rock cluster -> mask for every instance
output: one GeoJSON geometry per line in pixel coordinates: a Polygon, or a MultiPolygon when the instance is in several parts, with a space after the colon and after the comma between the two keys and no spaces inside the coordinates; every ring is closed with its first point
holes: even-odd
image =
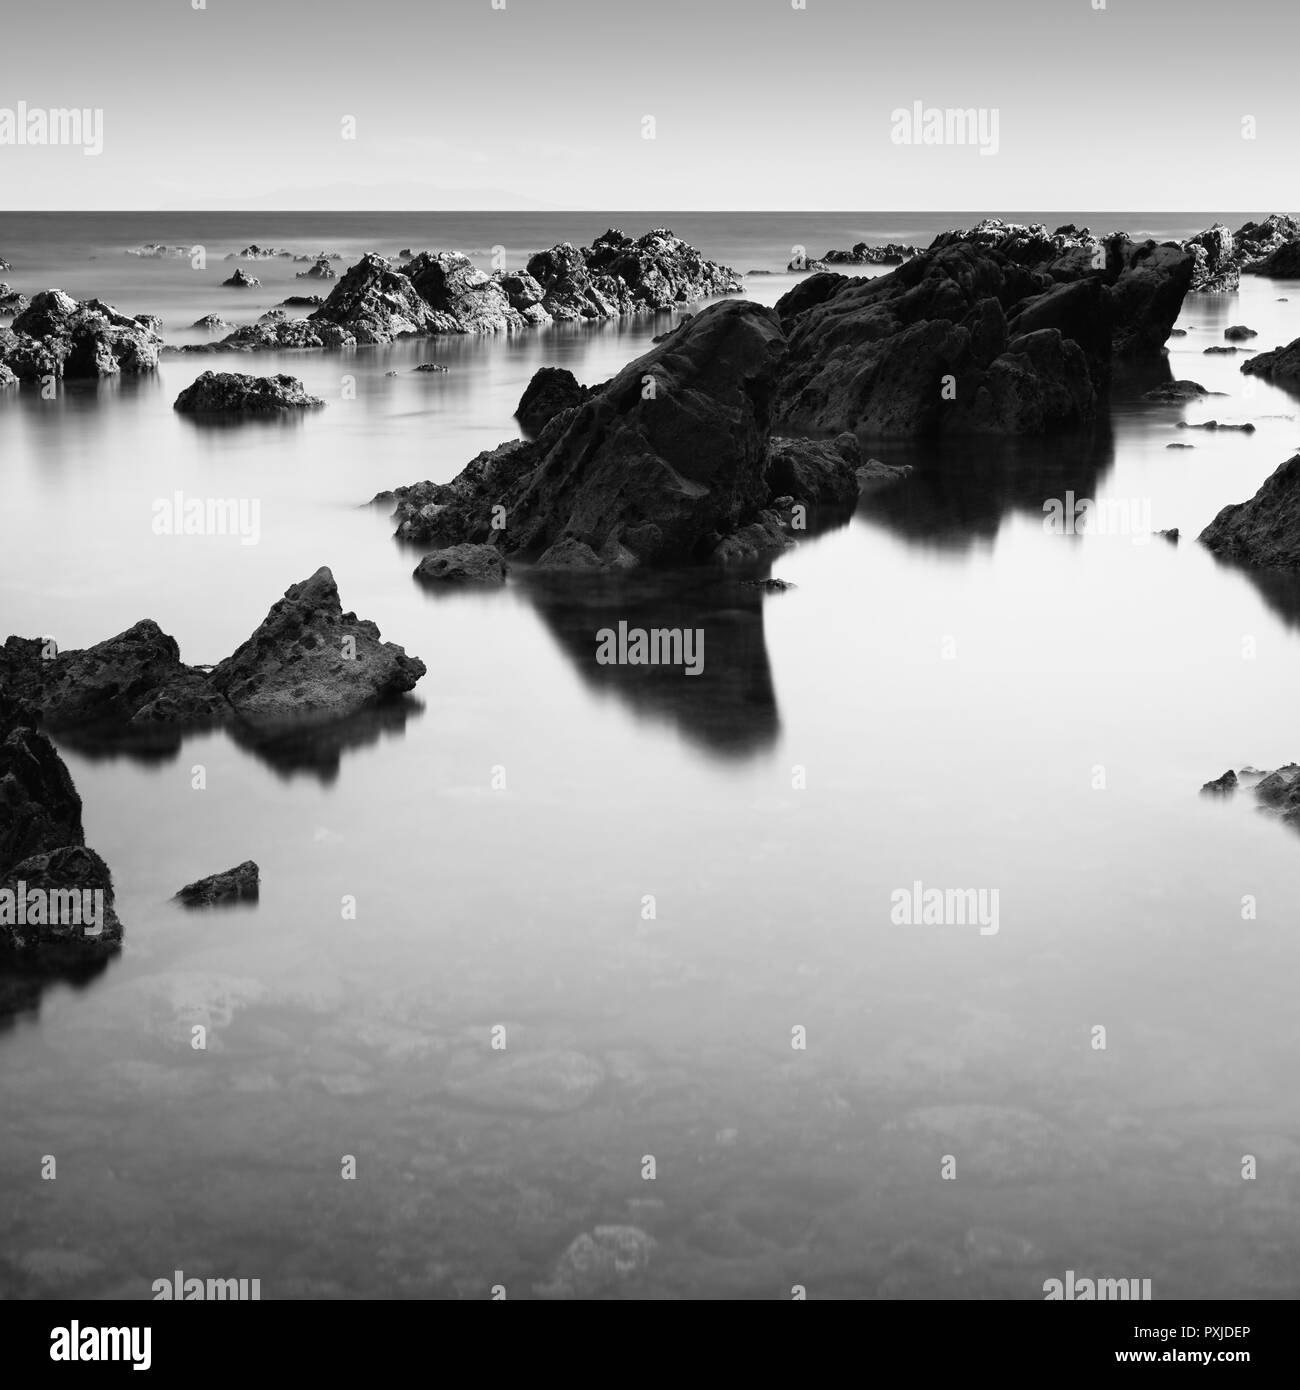
{"type": "Polygon", "coordinates": [[[323,406],[322,400],[307,393],[301,381],[287,374],[259,377],[236,373],[206,371],[178,395],[173,408],[179,412],[194,415],[217,414],[261,414],[323,406]]]}
{"type": "Polygon", "coordinates": [[[99,300],[77,301],[56,288],[38,293],[7,329],[0,328],[0,366],[7,367],[20,381],[38,382],[49,376],[66,379],[102,377],[150,372],[157,367],[161,340],[145,316],[131,319],[99,300]]]}

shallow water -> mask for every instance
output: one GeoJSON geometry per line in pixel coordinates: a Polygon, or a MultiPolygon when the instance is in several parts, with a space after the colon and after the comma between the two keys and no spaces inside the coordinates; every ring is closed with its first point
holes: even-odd
{"type": "MultiPolygon", "coordinates": [[[[85,804],[86,839],[113,867],[125,953],[81,988],[54,984],[0,1036],[0,1296],[144,1296],[170,1273],[261,1279],[263,1296],[532,1297],[535,1289],[620,1296],[873,1297],[1041,1297],[1044,1279],[1077,1274],[1151,1278],[1155,1297],[1295,1297],[1300,1291],[1300,1129],[1291,1100],[1300,1053],[1295,916],[1300,840],[1247,801],[1206,802],[1195,791],[1226,767],[1294,761],[1300,591],[1218,565],[1193,539],[1223,504],[1244,499],[1300,444],[1300,403],[1201,350],[1243,322],[1270,348],[1300,333],[1300,284],[1247,280],[1240,295],[1188,300],[1168,365],[1229,397],[1177,408],[1135,401],[1164,370],[1117,381],[1112,427],[1091,441],[871,450],[921,471],[771,566],[799,587],[770,597],[698,576],[432,597],[410,579],[420,552],[397,547],[376,490],[456,473],[473,454],[515,434],[512,409],[536,366],[556,362],[598,382],[645,348],[671,318],[550,330],[507,341],[445,340],[333,355],[167,358],[155,381],[68,387],[54,403],[26,391],[0,402],[1,629],[83,646],[153,616],[193,662],[215,662],[249,634],[286,586],[330,564],[345,603],[428,664],[416,710],[353,728],[350,739],[251,749],[218,732],[145,756],[60,744],[85,804]],[[294,424],[206,430],[170,410],[178,390],[208,367],[294,372],[328,407],[294,424]],[[705,674],[649,680],[595,662],[595,629],[639,616],[704,628],[705,674]],[[176,492],[260,501],[260,538],[155,536],[153,505],[176,492]],[[914,884],[999,890],[999,927],[894,925],[890,895],[914,884]],[[1065,493],[1131,503],[1183,541],[1046,532],[1042,504],[1065,493]],[[591,1288],[556,1263],[575,1236],[603,1225],[635,1226],[655,1241],[630,1275],[591,1288]],[[179,885],[252,856],[263,871],[259,906],[199,916],[167,901],[179,885]],[[1176,429],[1209,418],[1257,423],[1252,436],[1176,429]]],[[[223,304],[170,262],[114,262],[110,287],[91,270],[50,280],[184,323],[223,304]]],[[[366,229],[256,225],[244,237],[310,251],[362,244],[366,229]]],[[[727,260],[762,243],[776,269],[790,228],[779,224],[696,243],[727,260]]],[[[0,219],[8,280],[27,292],[17,219],[0,219]]],[[[470,247],[548,242],[485,225],[470,247]]],[[[749,296],[771,304],[795,276],[753,277],[749,296]]],[[[814,253],[851,237],[829,218],[807,235],[814,253]]],[[[295,290],[278,282],[253,293],[244,320],[295,290]]],[[[189,238],[158,220],[116,243],[189,238]]],[[[378,250],[424,244],[384,227],[378,250]]]]}

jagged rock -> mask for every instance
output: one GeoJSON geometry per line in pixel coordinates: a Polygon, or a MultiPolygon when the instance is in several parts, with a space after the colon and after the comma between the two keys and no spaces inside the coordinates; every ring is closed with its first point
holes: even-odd
{"type": "Polygon", "coordinates": [[[1180,403],[1213,395],[1224,395],[1219,392],[1210,392],[1198,383],[1186,379],[1169,382],[1143,393],[1142,400],[1164,403],[1180,403]]]}
{"type": "Polygon", "coordinates": [[[30,306],[30,300],[22,294],[14,290],[8,284],[0,283],[0,316],[16,316],[27,310],[30,306]]]}
{"type": "Polygon", "coordinates": [[[533,434],[538,434],[557,414],[582,404],[589,394],[588,388],[582,386],[568,369],[554,367],[542,367],[536,371],[521,397],[514,415],[524,429],[533,434]]]}
{"type": "Polygon", "coordinates": [[[284,308],[278,307],[274,307],[259,317],[257,321],[260,324],[273,324],[278,322],[287,320],[289,316],[284,308]]]}
{"type": "Polygon", "coordinates": [[[480,584],[500,585],[505,581],[507,566],[498,549],[489,545],[460,544],[435,552],[423,558],[414,572],[417,579],[427,583],[453,585],[480,584]]]}
{"type": "Polygon", "coordinates": [[[523,314],[535,309],[540,310],[545,318],[550,318],[541,307],[545,292],[542,286],[532,275],[525,273],[502,273],[499,278],[499,282],[508,299],[511,308],[523,314]]]}
{"type": "Polygon", "coordinates": [[[1180,531],[1177,527],[1162,530],[1158,530],[1155,534],[1165,539],[1170,543],[1176,545],[1180,538],[1180,531]]]}
{"type": "Polygon", "coordinates": [[[323,566],[310,578],[289,588],[250,638],[211,671],[210,682],[242,717],[260,719],[305,715],[341,718],[408,692],[426,672],[426,665],[395,644],[381,642],[378,626],[351,613],[343,613],[332,571],[323,566]]]}
{"type": "Polygon", "coordinates": [[[250,259],[256,259],[294,258],[293,253],[283,248],[265,247],[253,243],[241,250],[227,255],[226,260],[250,259]]]}
{"type": "Polygon", "coordinates": [[[176,899],[188,906],[204,906],[241,901],[256,900],[259,895],[260,873],[258,865],[250,859],[231,869],[199,880],[182,887],[175,895],[176,899]]]}
{"type": "Polygon", "coordinates": [[[1284,386],[1300,386],[1300,337],[1286,346],[1260,353],[1242,364],[1241,371],[1248,375],[1256,375],[1284,386]]]}
{"type": "Polygon", "coordinates": [[[123,723],[160,690],[192,672],[180,662],[178,643],[151,620],[142,620],[124,632],[88,648],[58,652],[53,644],[39,638],[9,637],[0,649],[0,688],[39,712],[43,723],[50,728],[123,723]]]}
{"type": "Polygon", "coordinates": [[[211,332],[227,332],[233,329],[234,325],[222,319],[217,314],[208,314],[191,325],[193,329],[204,330],[211,332]]]}
{"type": "Polygon", "coordinates": [[[383,258],[369,253],[340,278],[323,305],[310,316],[310,323],[330,324],[347,331],[358,344],[386,344],[402,336],[427,335],[438,331],[434,311],[416,290],[404,266],[402,272],[394,271],[383,258]]]}
{"type": "Polygon", "coordinates": [[[83,844],[82,804],[67,768],[48,738],[37,730],[39,715],[35,710],[0,689],[0,873],[31,856],[64,846],[83,844]]]}
{"type": "Polygon", "coordinates": [[[1300,453],[1279,466],[1249,501],[1224,507],[1201,534],[1200,541],[1218,556],[1248,565],[1275,568],[1300,568],[1300,453]]]}
{"type": "Polygon", "coordinates": [[[12,265],[4,258],[0,256],[0,273],[12,271],[12,265]]]}
{"type": "Polygon", "coordinates": [[[281,318],[240,327],[223,339],[211,344],[184,345],[177,349],[181,354],[235,351],[252,352],[273,350],[337,348],[355,345],[358,340],[352,333],[331,323],[302,319],[281,318]]]}
{"type": "Polygon", "coordinates": [[[762,579],[741,580],[741,587],[754,588],[767,592],[784,592],[797,587],[793,582],[774,577],[762,579]]]}
{"type": "Polygon", "coordinates": [[[1259,336],[1257,331],[1243,325],[1233,325],[1224,330],[1224,337],[1229,341],[1235,342],[1244,341],[1259,336]]]}
{"type": "Polygon", "coordinates": [[[859,491],[864,492],[875,489],[881,485],[891,483],[908,476],[914,472],[913,465],[891,465],[874,458],[869,458],[858,464],[855,470],[859,491]]]}
{"type": "Polygon", "coordinates": [[[445,374],[449,371],[448,367],[442,364],[429,362],[425,362],[416,365],[412,370],[416,372],[430,374],[445,374]]]}
{"type": "MultiPolygon", "coordinates": [[[[1278,246],[1262,259],[1246,268],[1248,273],[1267,278],[1284,279],[1300,278],[1300,240],[1292,240],[1278,246]]],[[[1300,237],[1300,226],[1296,234],[1300,237]]]]}
{"type": "Polygon", "coordinates": [[[261,282],[255,277],[251,277],[241,268],[237,268],[229,278],[222,282],[223,287],[246,288],[259,287],[261,282]]]}
{"type": "Polygon", "coordinates": [[[1231,768],[1218,778],[1208,782],[1201,787],[1202,794],[1219,795],[1225,795],[1235,790],[1238,784],[1238,780],[1235,772],[1231,768]]]}
{"type": "Polygon", "coordinates": [[[1043,282],[998,254],[961,244],[918,256],[890,274],[869,280],[821,274],[808,277],[776,304],[790,340],[786,364],[774,386],[773,421],[787,430],[813,434],[862,429],[882,437],[932,434],[1040,434],[1081,425],[1094,418],[1098,400],[1084,348],[1051,326],[1011,335],[1006,315],[1031,299],[1029,323],[1056,313],[1072,317],[1072,304],[1058,300],[1042,303],[1043,282]]]}
{"type": "Polygon", "coordinates": [[[1226,292],[1238,289],[1240,266],[1235,254],[1235,241],[1232,231],[1218,223],[1189,239],[1184,245],[1195,256],[1190,290],[1194,292],[1226,292]]]}
{"type": "Polygon", "coordinates": [[[1194,423],[1183,421],[1178,422],[1178,429],[1203,429],[1209,431],[1227,430],[1248,433],[1254,433],[1256,429],[1255,424],[1249,422],[1237,424],[1219,422],[1216,418],[1207,421],[1194,423]]]}
{"type": "Polygon", "coordinates": [[[48,375],[71,379],[147,372],[156,369],[161,342],[154,331],[99,300],[76,301],[58,289],[39,292],[6,330],[0,330],[0,364],[7,365],[21,381],[37,381],[48,375]]]}
{"type": "Polygon", "coordinates": [[[283,307],[318,307],[325,302],[322,296],[313,294],[309,295],[290,295],[280,302],[283,307]]]}
{"type": "Polygon", "coordinates": [[[872,246],[864,242],[859,242],[850,250],[828,250],[819,260],[793,259],[787,265],[787,271],[819,270],[832,265],[899,265],[920,252],[913,246],[891,243],[880,246],[872,246]]]}
{"type": "Polygon", "coordinates": [[[308,394],[298,379],[283,373],[266,378],[236,373],[206,371],[179,394],[173,408],[187,414],[232,413],[264,413],[321,406],[325,402],[308,394]]]}
{"type": "Polygon", "coordinates": [[[1203,355],[1234,355],[1240,350],[1236,346],[1220,345],[1212,345],[1203,350],[1203,355]]]}
{"type": "Polygon", "coordinates": [[[467,257],[458,253],[433,253],[423,252],[401,267],[400,272],[410,278],[411,284],[432,314],[430,331],[438,333],[500,333],[522,328],[525,322],[512,305],[502,282],[477,269],[467,257]]]}
{"type": "Polygon", "coordinates": [[[171,246],[155,243],[147,243],[139,247],[127,249],[125,254],[133,257],[153,259],[190,257],[191,253],[191,248],[179,246],[171,246]]]}
{"type": "Polygon", "coordinates": [[[1280,813],[1286,823],[1300,828],[1300,765],[1290,764],[1268,773],[1255,786],[1256,797],[1268,808],[1280,813]]]}
{"type": "Polygon", "coordinates": [[[308,278],[322,280],[337,280],[337,274],[327,258],[320,258],[308,270],[297,273],[295,278],[308,278]]]}
{"type": "Polygon", "coordinates": [[[768,486],[773,497],[787,497],[803,503],[842,505],[856,501],[860,491],[857,470],[862,462],[859,442],[853,433],[844,432],[831,441],[774,437],[769,441],[767,467],[768,486]]]}

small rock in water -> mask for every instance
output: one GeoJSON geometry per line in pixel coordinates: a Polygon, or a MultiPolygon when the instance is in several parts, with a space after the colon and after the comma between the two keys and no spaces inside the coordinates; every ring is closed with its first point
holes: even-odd
{"type": "Polygon", "coordinates": [[[1235,346],[1213,345],[1203,350],[1203,355],[1229,355],[1234,354],[1240,350],[1235,346]]]}
{"type": "Polygon", "coordinates": [[[1224,330],[1224,338],[1230,342],[1239,342],[1258,336],[1257,331],[1243,325],[1233,325],[1224,330]]]}
{"type": "Polygon", "coordinates": [[[1196,447],[1190,444],[1179,442],[1175,442],[1166,445],[1166,449],[1176,449],[1180,450],[1187,449],[1193,449],[1196,447]]]}
{"type": "Polygon", "coordinates": [[[1179,541],[1180,535],[1179,528],[1174,528],[1157,531],[1156,534],[1164,538],[1171,543],[1175,544],[1179,541]]]}
{"type": "Polygon", "coordinates": [[[436,363],[425,362],[416,365],[413,370],[417,372],[436,373],[445,373],[449,371],[448,367],[444,365],[436,363]]]}
{"type": "Polygon", "coordinates": [[[301,381],[284,373],[269,377],[258,377],[236,373],[221,373],[206,371],[178,395],[173,407],[178,411],[191,414],[222,413],[262,413],[291,409],[323,406],[323,401],[307,393],[301,381]]]}
{"type": "Polygon", "coordinates": [[[778,578],[772,577],[764,579],[754,579],[742,581],[742,587],[754,588],[770,592],[781,592],[798,587],[792,582],[778,578]]]}
{"type": "Polygon", "coordinates": [[[209,314],[193,323],[192,328],[205,330],[211,332],[227,332],[232,330],[234,325],[222,319],[217,314],[209,314]]]}
{"type": "Polygon", "coordinates": [[[1253,423],[1235,424],[1220,423],[1215,419],[1197,423],[1182,421],[1177,425],[1181,429],[1203,429],[1212,431],[1221,430],[1233,430],[1248,433],[1254,433],[1256,428],[1253,423]]]}
{"type": "Polygon", "coordinates": [[[1213,394],[1220,395],[1225,393],[1212,393],[1195,381],[1189,380],[1176,380],[1151,389],[1143,394],[1142,400],[1166,403],[1175,403],[1195,399],[1213,394]]]}
{"type": "Polygon", "coordinates": [[[1204,784],[1201,790],[1203,794],[1220,795],[1227,794],[1235,790],[1238,785],[1238,780],[1235,772],[1231,768],[1218,778],[1204,784]]]}
{"type": "Polygon", "coordinates": [[[204,906],[241,901],[257,900],[259,893],[260,875],[258,865],[250,860],[222,873],[216,874],[187,885],[178,891],[175,898],[187,906],[204,906]]]}
{"type": "Polygon", "coordinates": [[[241,268],[237,268],[231,277],[222,282],[223,287],[248,288],[260,286],[260,280],[245,273],[241,268]]]}
{"type": "Polygon", "coordinates": [[[1176,328],[1170,330],[1170,337],[1182,337],[1187,336],[1187,330],[1176,328]]]}
{"type": "Polygon", "coordinates": [[[420,581],[453,584],[500,584],[504,582],[508,568],[499,550],[490,545],[465,543],[432,553],[423,559],[413,573],[420,581]]]}

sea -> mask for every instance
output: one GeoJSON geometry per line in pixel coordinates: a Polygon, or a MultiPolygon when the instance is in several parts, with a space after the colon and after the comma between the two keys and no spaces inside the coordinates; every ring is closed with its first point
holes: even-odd
{"type": "MultiPolygon", "coordinates": [[[[152,617],[194,664],[218,662],[249,635],[288,586],[329,565],[345,605],[428,665],[413,703],[334,732],[254,747],[224,731],[188,734],[147,750],[56,739],[83,800],[86,840],[112,867],[125,950],[89,979],[51,982],[0,1021],[0,1298],[150,1298],[156,1279],[257,1278],[265,1298],[686,1298],[1035,1299],[1065,1275],[1150,1279],[1155,1299],[1300,1297],[1300,1009],[1300,839],[1252,800],[1197,795],[1224,770],[1300,759],[1300,583],[1219,563],[1196,539],[1222,506],[1247,499],[1300,445],[1297,398],[1239,371],[1248,353],[1300,337],[1300,283],[1244,277],[1239,293],[1187,298],[1166,359],[1117,373],[1109,416],[1087,439],[865,443],[871,455],[916,471],[761,568],[795,587],[766,594],[704,570],[444,595],[421,589],[379,491],[453,476],[475,455],[519,434],[512,412],[536,368],[556,364],[597,383],[646,350],[678,313],[326,353],[165,356],[157,374],[0,395],[0,630],[83,648],[152,617]],[[172,410],[177,393],[205,369],[292,373],[327,404],[292,421],[207,427],[172,410]],[[701,675],[600,665],[596,630],[620,619],[705,633],[701,675]],[[258,534],[162,535],[153,523],[176,497],[257,502],[258,534]],[[258,904],[196,913],[171,901],[180,886],[250,858],[261,867],[258,904]],[[935,887],[986,905],[982,915],[935,923],[910,907],[935,887]],[[1174,407],[1139,399],[1167,379],[1192,378],[1217,395],[1174,407]],[[1205,355],[1237,323],[1258,332],[1237,355],[1205,355]],[[1086,498],[1105,525],[1052,526],[1086,498]],[[1213,419],[1255,432],[1179,428],[1213,419]]],[[[291,260],[227,261],[250,242],[305,253],[461,249],[487,270],[553,244],[664,226],[745,275],[744,296],[769,306],[801,278],[787,263],[860,241],[921,244],[985,213],[671,213],[626,210],[564,213],[0,213],[1,278],[26,295],[50,287],[160,316],[168,343],[200,342],[200,316],[250,323],[289,295],[327,291],[291,260]],[[150,260],[127,252],[149,241],[204,253],[150,260]],[[221,287],[237,263],[262,282],[248,291],[221,287]]],[[[1267,212],[1008,211],[1006,217],[1172,239],[1267,212]]]]}

